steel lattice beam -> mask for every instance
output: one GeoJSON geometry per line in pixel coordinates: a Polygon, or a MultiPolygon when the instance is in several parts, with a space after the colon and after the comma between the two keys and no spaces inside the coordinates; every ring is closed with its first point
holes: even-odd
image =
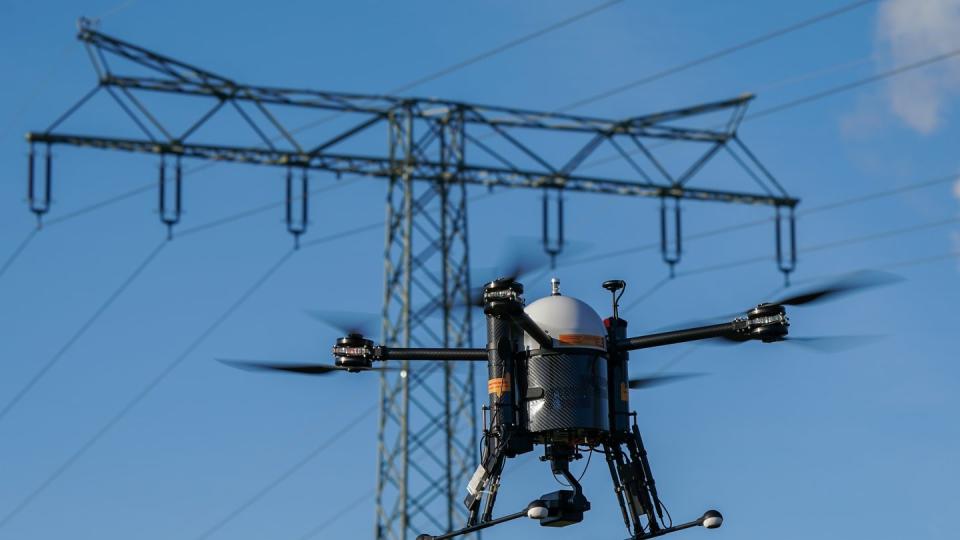
{"type": "MultiPolygon", "coordinates": [[[[389,116],[390,154],[395,164],[388,188],[383,326],[384,342],[389,345],[415,347],[438,345],[457,347],[471,346],[471,311],[453,307],[468,302],[470,289],[467,226],[466,185],[456,181],[463,163],[463,115],[450,115],[421,127],[435,135],[418,142],[414,114],[401,110],[389,116]],[[436,152],[450,182],[416,182],[405,165],[430,152],[436,152]]],[[[476,429],[473,364],[418,362],[413,370],[405,363],[401,372],[382,372],[376,529],[377,538],[402,539],[428,529],[450,530],[462,524],[465,512],[456,495],[475,466],[474,440],[476,429]]]]}

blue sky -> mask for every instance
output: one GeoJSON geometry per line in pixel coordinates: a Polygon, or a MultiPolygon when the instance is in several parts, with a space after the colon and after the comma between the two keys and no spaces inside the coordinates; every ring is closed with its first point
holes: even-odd
{"type": "MultiPolygon", "coordinates": [[[[303,316],[308,307],[378,312],[382,294],[383,182],[360,179],[314,197],[308,241],[369,224],[369,231],[296,253],[255,293],[207,337],[202,332],[292,246],[279,209],[171,241],[0,423],[0,520],[178,358],[176,369],[0,530],[0,538],[198,538],[347,424],[355,427],[211,535],[211,539],[364,537],[372,531],[376,417],[360,415],[378,400],[377,379],[360,375],[330,380],[250,374],[214,363],[216,355],[324,360],[336,333],[303,316]]],[[[835,303],[792,311],[795,335],[865,334],[885,336],[868,346],[828,356],[789,346],[673,347],[633,355],[632,372],[707,372],[710,376],[632,395],[662,497],[678,521],[718,507],[728,519],[721,530],[678,535],[747,539],[820,537],[950,538],[954,529],[960,444],[956,318],[958,261],[944,256],[960,249],[959,186],[952,178],[925,187],[800,217],[798,282],[866,268],[892,268],[905,281],[835,303]],[[916,227],[912,232],[836,247],[832,243],[916,227]]],[[[36,224],[24,201],[27,130],[41,130],[96,82],[75,35],[77,16],[102,16],[101,30],[243,82],[371,93],[386,91],[588,8],[587,2],[242,2],[34,2],[6,0],[0,6],[6,29],[0,37],[0,70],[8,75],[0,93],[0,262],[12,254],[36,224]]],[[[958,173],[960,59],[955,59],[743,123],[741,135],[806,210],[958,173]]],[[[579,22],[414,89],[408,93],[550,110],[837,7],[841,2],[739,2],[627,0],[579,22]]],[[[753,92],[755,112],[958,48],[960,4],[953,0],[886,0],[578,109],[586,114],[618,118],[753,92]]],[[[97,308],[165,238],[151,191],[42,230],[0,278],[0,403],[5,404],[76,334],[97,308]]],[[[751,306],[782,283],[772,260],[703,273],[699,269],[774,253],[768,225],[687,242],[679,277],[658,289],[627,315],[636,331],[751,306]]],[[[156,161],[146,157],[58,147],[52,219],[155,180],[156,161]]],[[[657,241],[656,202],[585,195],[568,198],[567,232],[590,255],[657,241]],[[625,233],[621,243],[609,244],[611,228],[625,233]]],[[[282,198],[282,171],[220,164],[189,177],[182,230],[282,198]]],[[[503,237],[539,234],[539,194],[516,191],[478,200],[470,208],[472,257],[478,268],[492,264],[503,237]]],[[[628,280],[626,303],[664,278],[666,270],[655,251],[640,251],[557,269],[565,290],[606,312],[605,278],[628,280]]],[[[581,525],[555,531],[520,521],[490,530],[486,538],[623,538],[623,531],[603,464],[596,460],[584,480],[593,508],[581,525]]],[[[512,464],[498,504],[504,514],[557,487],[542,463],[512,464]]],[[[683,214],[688,235],[770,216],[767,209],[690,203],[683,214]]],[[[107,131],[117,125],[114,106],[94,101],[69,125],[73,131],[107,131]]],[[[547,278],[527,285],[531,299],[548,292],[547,278]]],[[[227,140],[231,126],[221,124],[208,135],[227,140]]]]}

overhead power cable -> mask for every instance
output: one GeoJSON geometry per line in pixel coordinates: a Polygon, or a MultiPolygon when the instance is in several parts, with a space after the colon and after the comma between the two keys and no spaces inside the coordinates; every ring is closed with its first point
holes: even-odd
{"type": "MultiPolygon", "coordinates": [[[[32,492],[28,495],[10,512],[0,520],[0,529],[30,504],[33,500],[66,471],[157,387],[198,347],[207,339],[261,287],[266,283],[269,279],[296,251],[290,251],[282,257],[207,328],[177,357],[164,368],[153,380],[50,475],[32,492]]],[[[312,240],[301,244],[300,249],[306,249],[351,236],[377,228],[384,224],[380,221],[312,240]]],[[[488,192],[470,199],[474,201],[496,195],[488,192]]]]}
{"type": "Polygon", "coordinates": [[[295,251],[291,250],[278,259],[211,324],[192,341],[183,352],[172,361],[129,401],[107,422],[89,438],[35,488],[21,499],[19,503],[0,520],[0,529],[6,525],[26,508],[55,481],[61,476],[91,448],[108,433],[131,411],[135,408],[211,335],[286,263],[295,251]]]}
{"type": "Polygon", "coordinates": [[[0,268],[0,277],[2,277],[6,272],[21,255],[32,241],[39,231],[37,228],[33,228],[18,245],[15,249],[8,257],[0,268]]]}
{"type": "MultiPolygon", "coordinates": [[[[90,328],[103,313],[124,293],[135,278],[139,276],[154,259],[161,248],[169,243],[166,239],[144,261],[93,314],[68,341],[28,383],[22,388],[0,412],[0,422],[23,398],[73,346],[90,328]]],[[[186,229],[178,235],[181,237],[208,231],[264,212],[277,207],[284,202],[280,201],[247,210],[186,229]]],[[[309,245],[326,242],[341,236],[357,234],[380,226],[383,222],[372,225],[367,225],[335,235],[323,237],[309,243],[309,245]]],[[[318,193],[337,189],[355,180],[351,179],[337,184],[312,190],[311,193],[318,193]]],[[[30,239],[28,238],[21,246],[20,252],[30,239]]],[[[0,272],[1,277],[7,265],[0,272]]]]}
{"type": "Polygon", "coordinates": [[[93,325],[103,314],[131,285],[155,259],[167,243],[166,239],[154,248],[147,255],[121,283],[93,312],[67,341],[28,381],[7,403],[0,412],[0,422],[4,419],[7,415],[24,397],[66,354],[93,325]]]}
{"type": "Polygon", "coordinates": [[[598,13],[623,2],[625,0],[610,0],[532,32],[516,38],[500,45],[456,63],[449,65],[434,72],[399,86],[389,91],[391,94],[404,92],[426,83],[440,78],[481,61],[497,55],[527,42],[555,31],[598,13]]]}
{"type": "Polygon", "coordinates": [[[375,493],[375,489],[371,489],[366,492],[332,514],[330,518],[325,520],[300,537],[299,540],[308,540],[315,537],[321,532],[355,509],[362,507],[361,504],[373,497],[375,493]]]}
{"type": "MultiPolygon", "coordinates": [[[[872,270],[894,270],[894,269],[928,264],[941,261],[960,258],[960,250],[951,250],[943,253],[905,259],[878,266],[872,268],[872,270]]],[[[848,270],[847,272],[833,272],[826,274],[811,276],[794,281],[794,285],[827,281],[850,274],[848,270]]]]}
{"type": "Polygon", "coordinates": [[[644,292],[634,299],[623,308],[624,313],[629,312],[640,304],[661,288],[671,281],[672,277],[668,276],[657,282],[644,292]]]}
{"type": "MultiPolygon", "coordinates": [[[[48,63],[48,71],[32,89],[27,94],[26,98],[9,118],[6,128],[0,134],[0,140],[3,140],[7,133],[13,130],[14,125],[19,119],[29,108],[37,97],[41,95],[43,91],[54,82],[54,77],[61,66],[60,65],[71,53],[74,48],[73,43],[67,43],[60,51],[58,56],[55,61],[48,63]]],[[[100,20],[105,19],[130,7],[139,0],[128,0],[118,4],[98,15],[95,19],[100,20]]]]}
{"type": "Polygon", "coordinates": [[[245,500],[216,523],[198,536],[196,540],[205,540],[217,532],[243,512],[268,494],[278,486],[293,475],[352,430],[378,410],[378,406],[374,405],[366,409],[359,415],[347,423],[332,435],[324,440],[291,466],[286,469],[278,476],[253,495],[245,500]]]}
{"type": "MultiPolygon", "coordinates": [[[[884,198],[959,180],[958,172],[906,184],[893,188],[807,208],[797,212],[796,217],[800,218],[820,212],[842,208],[853,205],[884,198]]],[[[629,247],[567,260],[561,259],[557,265],[561,267],[566,267],[592,263],[600,260],[653,250],[660,248],[660,242],[650,242],[629,247]]],[[[775,218],[769,217],[734,224],[684,236],[683,241],[688,242],[713,237],[727,233],[773,223],[775,218]]]]}
{"type": "MultiPolygon", "coordinates": [[[[400,85],[387,91],[387,94],[398,94],[451,74],[464,68],[502,53],[532,40],[550,33],[593,15],[623,2],[625,0],[610,0],[552,24],[516,38],[461,61],[451,64],[434,72],[400,85]]],[[[344,113],[335,113],[301,125],[291,130],[293,134],[300,133],[326,123],[340,116],[344,113]]]]}
{"type": "MultiPolygon", "coordinates": [[[[886,79],[901,75],[910,71],[955,58],[960,57],[960,49],[956,49],[949,52],[925,58],[915,62],[899,66],[884,72],[832,87],[822,91],[814,93],[746,115],[741,122],[745,122],[775,114],[800,106],[886,79]]],[[[579,168],[588,169],[612,162],[618,161],[624,157],[621,153],[607,155],[585,163],[579,168]]],[[[665,141],[658,145],[651,145],[651,149],[664,147],[674,143],[671,141],[665,141]]],[[[637,155],[641,150],[626,151],[626,155],[637,155]]]]}
{"type": "Polygon", "coordinates": [[[960,56],[960,48],[945,53],[925,58],[916,62],[905,64],[883,72],[840,85],[781,104],[746,115],[744,121],[752,120],[776,113],[837,94],[845,92],[917,69],[960,56]]]}
{"type": "Polygon", "coordinates": [[[710,62],[740,51],[811,26],[872,3],[877,0],[859,0],[834,9],[800,21],[697,58],[646,76],[630,82],[570,103],[558,109],[557,112],[565,112],[574,109],[608,98],[626,91],[670,76],[710,62]]]}
{"type": "MultiPolygon", "coordinates": [[[[960,215],[947,218],[919,224],[846,239],[799,248],[797,253],[809,253],[866,243],[878,240],[886,239],[956,223],[960,223],[960,215]]],[[[770,260],[770,256],[756,256],[691,270],[678,272],[676,276],[687,276],[706,273],[733,268],[770,260]]]]}

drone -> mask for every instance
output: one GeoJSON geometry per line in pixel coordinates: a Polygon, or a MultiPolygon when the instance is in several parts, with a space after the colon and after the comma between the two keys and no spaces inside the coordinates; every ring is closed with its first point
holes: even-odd
{"type": "Polygon", "coordinates": [[[601,286],[612,294],[612,315],[604,320],[586,302],[561,294],[559,279],[551,279],[551,295],[526,304],[523,284],[514,277],[498,278],[486,284],[472,302],[485,314],[487,341],[486,348],[413,348],[380,346],[360,333],[352,332],[336,340],[332,350],[334,365],[228,362],[242,368],[276,370],[307,374],[324,374],[338,371],[357,372],[385,369],[374,364],[391,361],[487,362],[489,403],[483,407],[483,433],[480,463],[466,487],[467,522],[463,528],[438,535],[422,534],[416,540],[446,540],[527,516],[545,527],[564,527],[581,522],[591,507],[577,478],[570,471],[570,463],[583,457],[582,451],[595,451],[605,456],[614,491],[630,540],[643,540],[694,527],[717,528],[724,522],[721,512],[710,509],[692,521],[674,525],[659,496],[634,411],[630,411],[629,390],[660,384],[677,375],[629,378],[629,351],[703,340],[750,341],[769,343],[823,339],[788,337],[789,322],[785,307],[806,304],[889,281],[886,276],[861,276],[768,303],[762,303],[723,322],[628,337],[626,320],[619,316],[619,302],[626,289],[625,280],[606,280],[601,286]],[[537,446],[543,446],[541,461],[549,462],[552,473],[565,479],[569,488],[543,494],[518,512],[494,518],[493,512],[506,460],[534,451],[537,446]]]}

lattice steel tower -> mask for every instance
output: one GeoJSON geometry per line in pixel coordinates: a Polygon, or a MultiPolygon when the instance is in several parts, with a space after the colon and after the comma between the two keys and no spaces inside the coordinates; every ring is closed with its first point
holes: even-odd
{"type": "MultiPolygon", "coordinates": [[[[82,23],[79,37],[89,51],[98,79],[95,87],[44,131],[27,134],[30,145],[28,184],[30,209],[40,218],[49,211],[52,191],[52,145],[69,145],[152,154],[161,161],[158,183],[160,219],[171,229],[180,221],[182,206],[182,161],[192,159],[268,165],[284,168],[286,227],[297,239],[307,231],[311,170],[384,179],[387,183],[387,200],[382,337],[386,345],[462,347],[471,345],[471,310],[453,307],[468,302],[470,285],[467,201],[468,187],[537,189],[544,192],[544,249],[554,257],[563,247],[562,194],[582,192],[661,199],[661,253],[672,269],[681,256],[680,207],[687,200],[767,205],[775,209],[775,252],[780,270],[788,275],[796,263],[793,211],[799,201],[789,195],[737,137],[737,128],[752,96],[619,120],[436,100],[246,85],[106,35],[82,23]],[[101,92],[112,98],[140,133],[137,137],[68,134],[58,130],[72,114],[101,92]],[[759,193],[691,187],[706,164],[725,151],[763,190],[759,193]],[[211,106],[184,129],[176,132],[137,96],[147,93],[206,98],[211,106]],[[243,146],[198,142],[196,131],[217,115],[230,113],[243,120],[254,142],[243,146]],[[306,144],[301,132],[284,126],[273,111],[280,107],[333,112],[320,143],[306,144]],[[615,151],[623,168],[613,176],[577,173],[587,159],[605,145],[615,151]],[[696,151],[676,175],[654,151],[661,144],[686,143],[696,151]],[[534,142],[544,133],[569,140],[558,148],[576,148],[573,152],[533,150],[534,142]],[[386,127],[389,143],[385,151],[366,153],[374,146],[368,137],[375,126],[386,127]],[[682,123],[720,114],[726,117],[719,127],[688,127],[682,123]],[[45,166],[35,166],[37,145],[46,148],[45,166]],[[548,228],[547,213],[554,215],[548,228]]],[[[379,426],[376,525],[376,539],[406,540],[423,531],[455,529],[465,515],[462,491],[476,464],[477,414],[474,373],[471,368],[436,362],[382,375],[379,426]]]]}

